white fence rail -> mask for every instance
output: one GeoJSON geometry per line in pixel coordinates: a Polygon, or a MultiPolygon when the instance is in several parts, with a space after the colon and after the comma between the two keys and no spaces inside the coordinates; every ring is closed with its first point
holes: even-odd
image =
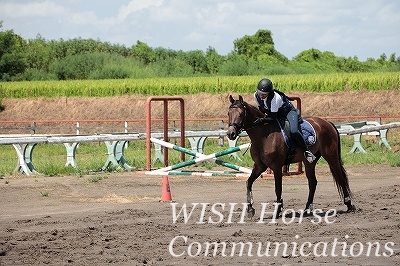
{"type": "MultiPolygon", "coordinates": [[[[18,161],[15,171],[29,175],[37,173],[32,163],[32,151],[37,144],[48,144],[63,143],[66,149],[67,155],[67,159],[66,166],[70,165],[77,168],[76,157],[76,149],[79,143],[86,142],[104,142],[108,149],[106,162],[102,168],[104,170],[111,165],[118,168],[122,167],[128,170],[133,169],[127,163],[124,157],[124,150],[125,144],[129,141],[146,139],[146,133],[117,133],[115,134],[77,135],[29,135],[25,134],[11,135],[0,135],[0,144],[13,146],[17,153],[18,161]]],[[[379,145],[384,144],[389,150],[391,148],[387,140],[387,133],[388,129],[400,127],[400,122],[381,125],[374,121],[369,122],[362,122],[350,124],[337,125],[339,133],[343,135],[354,135],[354,145],[350,152],[354,152],[358,149],[361,152],[367,152],[362,148],[361,141],[361,136],[365,134],[376,135],[379,139],[379,145]]],[[[214,131],[186,131],[185,136],[189,141],[191,145],[191,149],[203,154],[205,140],[210,137],[218,138],[223,142],[226,136],[226,130],[218,130],[214,131]]],[[[163,156],[161,146],[158,144],[154,143],[155,151],[155,156],[154,161],[158,160],[162,161],[163,156]]],[[[168,132],[168,138],[179,138],[181,135],[180,131],[168,132]]],[[[151,137],[160,139],[163,138],[163,133],[152,133],[151,137]]],[[[232,141],[228,140],[230,147],[235,147],[238,139],[232,141]]],[[[235,152],[231,156],[238,158],[235,152]]],[[[248,136],[245,132],[240,136],[248,136]]]]}
{"type": "MultiPolygon", "coordinates": [[[[32,156],[34,148],[37,144],[55,144],[63,143],[66,149],[67,160],[65,166],[70,166],[77,167],[76,156],[76,150],[79,143],[88,142],[104,142],[107,148],[107,159],[102,169],[105,170],[111,165],[117,168],[123,167],[128,170],[133,169],[127,163],[124,157],[124,148],[127,142],[137,140],[142,140],[146,139],[146,133],[118,133],[114,134],[78,135],[28,135],[24,134],[18,135],[0,135],[0,144],[13,146],[17,154],[18,162],[14,172],[26,173],[27,175],[38,174],[32,162],[32,156]]],[[[215,137],[223,139],[226,135],[226,130],[219,130],[217,131],[186,131],[184,136],[190,140],[192,150],[200,152],[204,151],[204,141],[209,137],[215,137]]],[[[163,161],[162,149],[159,144],[154,144],[155,148],[155,156],[154,161],[158,160],[163,161]]],[[[180,132],[176,131],[167,133],[169,138],[178,138],[181,136],[180,132]]],[[[150,137],[157,138],[163,138],[163,133],[152,133],[150,137]]],[[[237,142],[229,142],[231,146],[235,146],[237,142]]]]}

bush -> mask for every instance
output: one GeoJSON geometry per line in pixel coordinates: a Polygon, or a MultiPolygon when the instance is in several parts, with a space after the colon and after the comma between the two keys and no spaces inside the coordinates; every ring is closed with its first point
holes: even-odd
{"type": "Polygon", "coordinates": [[[193,69],[190,65],[183,61],[179,59],[167,58],[167,59],[160,61],[158,61],[149,65],[149,68],[152,69],[155,74],[155,76],[160,77],[187,77],[192,76],[193,70],[193,69]]]}
{"type": "Polygon", "coordinates": [[[230,76],[242,76],[249,75],[248,66],[247,62],[242,58],[238,56],[231,56],[229,60],[225,61],[222,65],[220,69],[220,73],[221,75],[230,76]]]}
{"type": "Polygon", "coordinates": [[[37,81],[52,80],[56,80],[57,78],[57,76],[55,74],[51,73],[49,73],[43,70],[33,69],[27,69],[24,73],[18,74],[14,79],[14,81],[37,81]]]}
{"type": "Polygon", "coordinates": [[[97,69],[102,69],[104,65],[106,58],[110,55],[99,53],[95,53],[93,54],[80,54],[68,56],[64,59],[58,60],[51,64],[50,71],[56,75],[59,80],[76,79],[80,80],[89,78],[91,72],[97,69]]]}
{"type": "Polygon", "coordinates": [[[90,79],[98,80],[99,79],[122,79],[129,78],[131,73],[131,72],[128,68],[118,65],[107,65],[101,69],[95,70],[90,73],[89,78],[90,79]]]}

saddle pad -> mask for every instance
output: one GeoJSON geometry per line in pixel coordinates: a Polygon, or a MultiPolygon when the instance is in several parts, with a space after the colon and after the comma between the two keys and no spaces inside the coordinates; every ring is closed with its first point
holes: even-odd
{"type": "MultiPolygon", "coordinates": [[[[316,133],[313,127],[308,121],[304,120],[299,125],[301,131],[304,139],[307,146],[311,146],[315,144],[317,139],[316,138],[316,133]]],[[[296,146],[291,140],[285,130],[281,125],[282,124],[278,123],[281,127],[281,131],[285,140],[285,142],[289,149],[293,150],[297,147],[296,146]]]]}
{"type": "Polygon", "coordinates": [[[303,135],[303,137],[307,145],[307,146],[311,146],[315,144],[316,142],[316,133],[313,127],[308,121],[304,120],[303,121],[300,125],[300,128],[303,135]]]}

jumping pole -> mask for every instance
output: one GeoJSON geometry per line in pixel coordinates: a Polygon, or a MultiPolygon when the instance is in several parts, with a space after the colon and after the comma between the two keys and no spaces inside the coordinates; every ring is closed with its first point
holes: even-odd
{"type": "Polygon", "coordinates": [[[193,156],[197,158],[186,161],[170,166],[165,167],[157,170],[145,172],[148,174],[157,174],[161,172],[165,173],[174,170],[191,165],[206,161],[213,161],[217,164],[239,171],[249,174],[253,171],[247,168],[243,167],[217,159],[219,157],[242,150],[250,148],[250,143],[241,145],[236,147],[232,147],[222,151],[207,155],[190,150],[155,138],[150,138],[151,141],[160,145],[164,147],[188,154],[193,156]]]}

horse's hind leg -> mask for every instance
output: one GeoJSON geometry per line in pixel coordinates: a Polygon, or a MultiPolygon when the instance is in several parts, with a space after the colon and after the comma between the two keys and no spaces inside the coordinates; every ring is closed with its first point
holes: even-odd
{"type": "Polygon", "coordinates": [[[348,212],[353,211],[355,210],[355,206],[352,204],[351,197],[351,193],[350,189],[347,175],[341,163],[339,162],[331,166],[330,167],[333,176],[335,180],[335,182],[338,188],[339,193],[342,197],[345,205],[346,205],[348,209],[347,210],[348,212]]]}
{"type": "Polygon", "coordinates": [[[351,197],[351,193],[348,179],[347,174],[343,166],[340,158],[328,157],[324,159],[326,159],[329,165],[331,172],[333,176],[340,195],[343,198],[344,202],[348,209],[347,210],[348,212],[353,211],[355,210],[355,206],[352,204],[351,197]]]}
{"type": "Polygon", "coordinates": [[[343,198],[344,202],[348,209],[347,212],[353,211],[357,208],[353,205],[351,201],[351,197],[352,197],[350,188],[347,174],[342,162],[341,155],[340,134],[332,122],[331,125],[334,130],[336,137],[330,136],[332,141],[331,145],[326,145],[327,148],[324,151],[322,155],[328,163],[338,189],[340,196],[343,198]]]}
{"type": "Polygon", "coordinates": [[[315,172],[315,166],[316,160],[314,163],[310,164],[305,164],[305,168],[306,174],[308,181],[309,193],[305,209],[305,212],[311,213],[313,210],[313,203],[316,189],[317,185],[317,180],[315,172]]]}

